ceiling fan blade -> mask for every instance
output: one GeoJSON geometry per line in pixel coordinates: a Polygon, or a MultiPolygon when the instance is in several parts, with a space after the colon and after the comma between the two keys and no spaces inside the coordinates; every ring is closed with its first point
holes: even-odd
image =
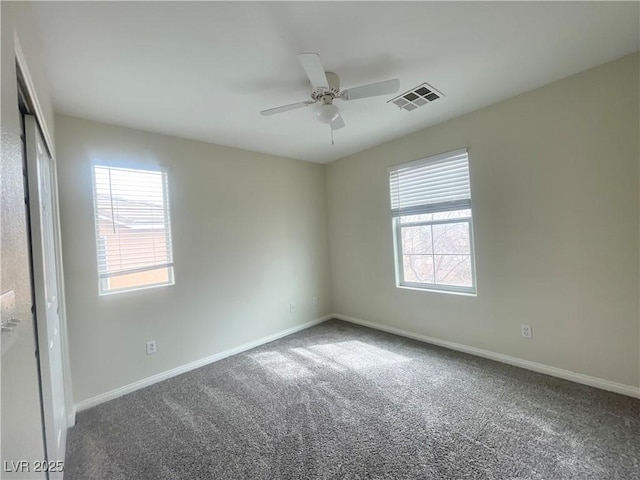
{"type": "Polygon", "coordinates": [[[328,81],[319,55],[315,53],[302,53],[298,55],[299,60],[313,87],[323,87],[321,88],[329,89],[328,81]]]}
{"type": "Polygon", "coordinates": [[[268,116],[292,110],[301,108],[306,107],[316,102],[312,101],[304,101],[278,107],[261,111],[260,114],[264,116],[268,116]]]}
{"type": "Polygon", "coordinates": [[[338,115],[337,118],[332,121],[330,125],[333,130],[337,130],[342,128],[345,127],[345,123],[341,115],[338,115]]]}
{"type": "Polygon", "coordinates": [[[349,89],[343,91],[340,98],[347,100],[353,100],[370,97],[395,93],[399,90],[400,84],[399,79],[395,79],[366,85],[349,89]]]}

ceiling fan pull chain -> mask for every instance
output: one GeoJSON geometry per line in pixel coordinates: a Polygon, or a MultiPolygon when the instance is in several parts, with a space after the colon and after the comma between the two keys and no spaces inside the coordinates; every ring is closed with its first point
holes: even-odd
{"type": "Polygon", "coordinates": [[[333,127],[330,123],[331,138],[331,142],[332,146],[334,145],[333,128],[333,127]]]}

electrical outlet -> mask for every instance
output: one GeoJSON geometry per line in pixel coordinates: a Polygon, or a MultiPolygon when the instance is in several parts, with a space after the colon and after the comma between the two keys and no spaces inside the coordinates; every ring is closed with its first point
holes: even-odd
{"type": "Polygon", "coordinates": [[[532,327],[529,325],[523,325],[525,324],[521,325],[521,333],[522,337],[530,339],[532,339],[532,327]]]}
{"type": "Polygon", "coordinates": [[[146,354],[148,355],[155,354],[156,352],[156,342],[157,341],[154,340],[146,342],[146,354]]]}
{"type": "Polygon", "coordinates": [[[312,299],[312,304],[315,308],[318,304],[318,297],[316,296],[315,295],[312,299]]]}
{"type": "Polygon", "coordinates": [[[291,303],[290,306],[290,313],[294,313],[295,311],[295,304],[291,303]]]}

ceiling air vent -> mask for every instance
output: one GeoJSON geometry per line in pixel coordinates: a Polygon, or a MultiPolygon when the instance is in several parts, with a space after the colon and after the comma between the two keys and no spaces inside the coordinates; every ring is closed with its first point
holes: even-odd
{"type": "Polygon", "coordinates": [[[445,96],[426,83],[424,83],[388,101],[387,103],[393,103],[401,109],[409,111],[414,110],[419,107],[445,96]]]}

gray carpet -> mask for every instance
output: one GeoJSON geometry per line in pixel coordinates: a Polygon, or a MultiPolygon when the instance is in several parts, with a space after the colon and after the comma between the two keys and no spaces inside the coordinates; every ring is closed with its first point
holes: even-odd
{"type": "Polygon", "coordinates": [[[640,401],[634,399],[334,320],[179,376],[80,413],[67,441],[66,480],[157,479],[469,479],[638,479],[640,475],[640,401]]]}

